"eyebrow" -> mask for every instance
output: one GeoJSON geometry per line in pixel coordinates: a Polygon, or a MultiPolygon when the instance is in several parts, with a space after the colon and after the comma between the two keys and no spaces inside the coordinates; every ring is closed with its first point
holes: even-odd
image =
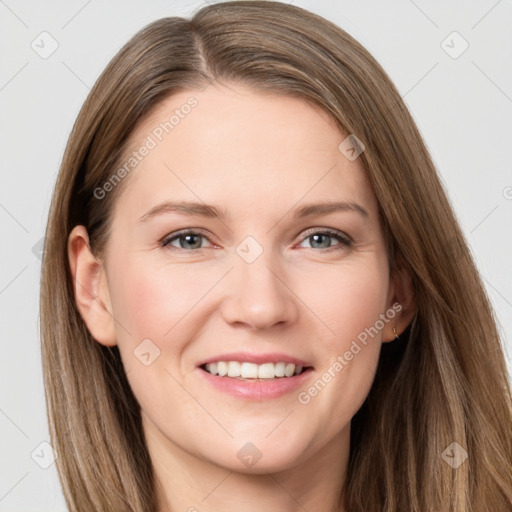
{"type": "MultiPolygon", "coordinates": [[[[214,206],[198,202],[179,201],[179,202],[166,201],[157,205],[141,216],[139,220],[144,222],[155,216],[166,213],[176,213],[189,216],[199,216],[209,218],[214,218],[225,219],[227,214],[214,206]]],[[[365,218],[369,217],[368,211],[357,203],[349,201],[339,201],[337,202],[315,203],[304,205],[294,210],[292,215],[297,218],[303,218],[318,215],[325,215],[337,212],[353,211],[360,214],[365,218]]]]}

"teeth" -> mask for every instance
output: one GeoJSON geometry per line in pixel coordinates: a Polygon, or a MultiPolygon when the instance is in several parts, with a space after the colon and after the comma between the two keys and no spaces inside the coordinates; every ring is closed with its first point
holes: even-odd
{"type": "Polygon", "coordinates": [[[257,378],[258,376],[258,365],[253,363],[243,362],[241,365],[240,376],[243,378],[257,378]]]}
{"type": "Polygon", "coordinates": [[[264,363],[266,364],[259,365],[258,368],[258,378],[265,379],[274,378],[275,376],[275,365],[272,363],[264,363]]]}
{"type": "Polygon", "coordinates": [[[275,376],[278,377],[284,377],[285,375],[285,370],[286,364],[281,362],[275,364],[275,376]]]}
{"type": "MultiPolygon", "coordinates": [[[[218,361],[216,370],[219,376],[223,376],[227,375],[228,371],[228,367],[226,362],[219,362],[218,361]]],[[[211,363],[211,364],[207,366],[207,370],[211,373],[215,375],[217,373],[214,373],[215,369],[212,367],[216,364],[215,363],[211,363]],[[210,368],[208,368],[208,366],[210,366],[210,368]]]]}
{"type": "Polygon", "coordinates": [[[205,365],[205,370],[214,375],[225,376],[246,379],[268,379],[284,377],[291,377],[295,375],[299,375],[303,371],[304,367],[299,365],[295,367],[295,364],[282,362],[276,363],[267,363],[259,365],[254,363],[231,361],[220,361],[215,363],[209,363],[205,365]]]}
{"type": "Polygon", "coordinates": [[[227,363],[228,369],[228,374],[227,372],[228,377],[237,377],[241,375],[241,364],[235,361],[231,361],[227,363]]]}
{"type": "Polygon", "coordinates": [[[287,364],[285,367],[285,376],[287,377],[292,377],[295,371],[295,365],[293,364],[287,364]]]}

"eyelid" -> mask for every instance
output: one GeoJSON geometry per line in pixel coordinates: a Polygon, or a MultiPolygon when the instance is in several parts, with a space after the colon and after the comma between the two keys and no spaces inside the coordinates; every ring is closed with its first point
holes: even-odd
{"type": "Polygon", "coordinates": [[[325,234],[333,237],[334,238],[339,238],[340,243],[334,246],[322,249],[317,250],[311,249],[316,252],[327,252],[337,250],[338,245],[342,246],[346,249],[353,245],[354,241],[349,235],[342,231],[332,228],[323,228],[315,227],[309,229],[302,233],[301,240],[300,244],[314,234],[325,234]]]}
{"type": "MultiPolygon", "coordinates": [[[[166,235],[163,238],[159,240],[159,244],[164,248],[169,246],[169,242],[179,238],[181,236],[191,234],[196,234],[200,235],[211,243],[215,245],[214,242],[211,241],[209,236],[204,229],[200,228],[185,228],[166,235]]],[[[174,249],[178,251],[192,252],[193,251],[172,247],[174,249]]],[[[197,251],[201,249],[194,249],[197,251]]]]}
{"type": "Polygon", "coordinates": [[[353,242],[353,239],[349,235],[342,231],[332,228],[324,228],[314,227],[316,228],[311,228],[301,233],[303,239],[307,238],[307,237],[317,233],[322,234],[336,235],[348,242],[353,242]]]}

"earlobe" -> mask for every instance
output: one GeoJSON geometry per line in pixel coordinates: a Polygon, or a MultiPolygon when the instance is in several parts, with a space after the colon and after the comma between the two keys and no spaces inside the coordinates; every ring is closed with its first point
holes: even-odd
{"type": "Polygon", "coordinates": [[[88,234],[85,226],[75,226],[69,236],[68,241],[68,256],[73,283],[74,293],[77,308],[93,338],[103,345],[112,346],[117,344],[114,318],[112,314],[112,310],[105,268],[103,262],[91,253],[88,234]]]}
{"type": "MultiPolygon", "coordinates": [[[[395,267],[392,276],[390,284],[390,292],[388,298],[388,307],[387,311],[394,310],[393,318],[388,314],[390,319],[382,331],[382,342],[392,342],[406,329],[412,320],[416,312],[416,302],[414,288],[411,276],[411,271],[404,265],[400,264],[399,267],[395,267]]],[[[404,258],[398,258],[403,261],[404,258]]]]}

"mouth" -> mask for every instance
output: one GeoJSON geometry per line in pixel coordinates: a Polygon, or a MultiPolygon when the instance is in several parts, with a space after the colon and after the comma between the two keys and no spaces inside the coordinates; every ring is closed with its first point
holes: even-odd
{"type": "Polygon", "coordinates": [[[307,385],[314,375],[314,368],[309,361],[284,353],[253,353],[245,351],[219,354],[198,362],[196,368],[204,383],[210,388],[224,395],[229,395],[238,399],[261,402],[273,399],[290,397],[297,389],[307,385]]]}
{"type": "Polygon", "coordinates": [[[313,366],[297,365],[293,363],[281,362],[274,363],[270,362],[259,364],[243,361],[219,361],[202,364],[199,368],[213,376],[230,378],[245,381],[267,381],[279,379],[290,379],[313,370],[313,366]]]}

